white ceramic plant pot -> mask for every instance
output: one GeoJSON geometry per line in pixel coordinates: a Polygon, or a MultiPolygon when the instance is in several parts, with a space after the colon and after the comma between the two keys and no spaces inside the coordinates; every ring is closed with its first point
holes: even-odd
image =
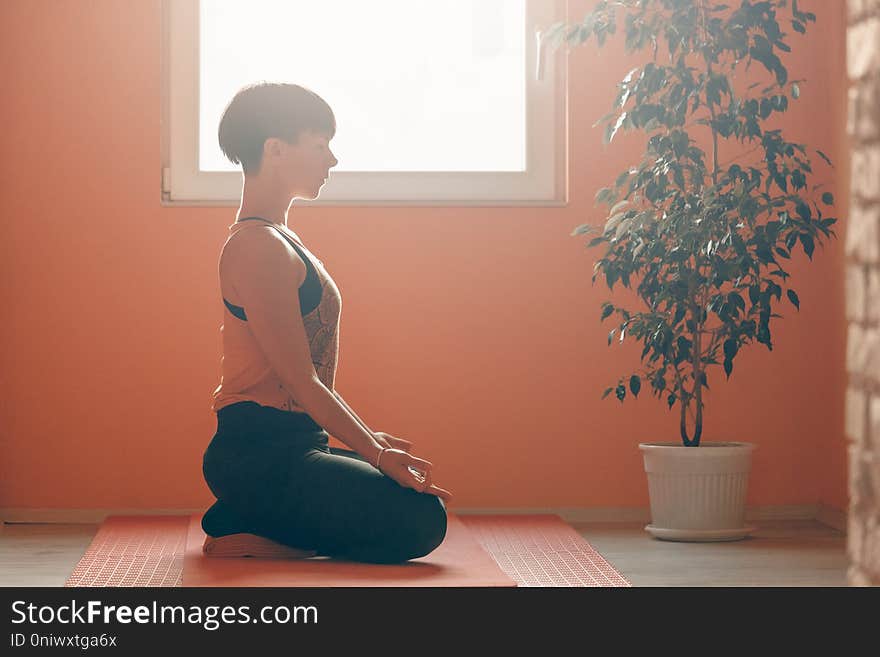
{"type": "Polygon", "coordinates": [[[757,528],[745,524],[745,500],[754,444],[739,442],[701,442],[699,447],[686,447],[679,443],[643,443],[638,446],[643,454],[645,470],[647,474],[652,522],[644,528],[658,539],[678,541],[728,541],[743,539],[757,528]]]}

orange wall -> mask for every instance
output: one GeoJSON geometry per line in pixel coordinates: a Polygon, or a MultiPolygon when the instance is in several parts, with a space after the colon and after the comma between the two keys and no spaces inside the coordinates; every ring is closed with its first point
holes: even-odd
{"type": "MultiPolygon", "coordinates": [[[[166,208],[159,205],[160,151],[159,1],[5,0],[0,6],[0,51],[5,66],[2,120],[3,237],[0,241],[0,283],[4,308],[0,389],[0,508],[189,508],[207,505],[212,499],[201,477],[201,455],[216,428],[209,397],[218,380],[222,313],[215,263],[236,207],[166,208]]],[[[600,251],[569,235],[576,224],[603,221],[592,195],[640,152],[638,140],[622,138],[606,149],[593,122],[609,110],[615,83],[630,67],[617,41],[601,51],[592,46],[571,51],[571,202],[566,208],[297,208],[289,220],[332,273],[344,297],[337,389],[372,427],[411,439],[418,455],[434,460],[436,482],[456,493],[452,507],[646,507],[647,488],[637,442],[678,439],[677,415],[644,389],[638,400],[599,399],[605,387],[639,367],[639,344],[606,345],[610,322],[598,323],[601,301],[633,299],[589,280],[600,251]]],[[[783,305],[784,320],[775,320],[773,353],[760,345],[741,352],[727,384],[720,367],[711,372],[703,440],[745,440],[757,443],[748,502],[755,505],[812,504],[821,501],[841,509],[847,505],[843,412],[845,333],[841,226],[838,240],[816,251],[812,265],[800,251],[788,269],[801,300],[801,313],[783,305]]],[[[843,3],[806,2],[820,18],[806,39],[791,39],[793,77],[808,78],[786,120],[792,137],[804,138],[842,162],[844,96],[843,3]]],[[[578,20],[593,2],[571,2],[570,15],[578,20]]]]}

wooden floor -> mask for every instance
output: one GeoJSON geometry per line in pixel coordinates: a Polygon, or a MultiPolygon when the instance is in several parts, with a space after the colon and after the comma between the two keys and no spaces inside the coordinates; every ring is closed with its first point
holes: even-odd
{"type": "MultiPolygon", "coordinates": [[[[573,524],[575,528],[597,551],[636,587],[710,587],[714,586],[845,587],[848,563],[845,534],[810,519],[761,521],[758,531],[747,539],[735,542],[691,543],[661,541],[653,538],[644,531],[642,524],[573,524]]],[[[91,524],[0,524],[0,586],[24,586],[61,587],[90,543],[99,526],[91,524]]]]}
{"type": "Polygon", "coordinates": [[[845,587],[848,564],[846,534],[813,520],[774,520],[757,522],[758,530],[748,538],[740,541],[705,543],[672,542],[655,539],[645,532],[642,524],[573,525],[586,540],[634,586],[647,587],[845,587]]]}

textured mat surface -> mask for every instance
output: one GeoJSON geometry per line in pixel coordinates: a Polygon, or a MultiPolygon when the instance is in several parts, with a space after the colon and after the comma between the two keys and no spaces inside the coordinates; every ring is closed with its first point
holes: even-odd
{"type": "Polygon", "coordinates": [[[470,532],[453,513],[449,513],[446,536],[442,544],[429,555],[400,564],[366,564],[321,556],[305,559],[264,559],[252,558],[218,559],[205,556],[201,550],[206,536],[200,525],[201,514],[191,516],[184,560],[182,586],[189,587],[491,587],[516,587],[516,582],[503,571],[496,562],[472,537],[470,532]]]}
{"type": "Polygon", "coordinates": [[[460,517],[473,536],[496,561],[503,570],[523,587],[630,587],[630,583],[612,566],[573,528],[556,515],[550,514],[529,515],[473,515],[460,517]]]}
{"type": "MultiPolygon", "coordinates": [[[[468,530],[472,542],[482,547],[483,553],[480,558],[491,558],[504,576],[523,587],[581,586],[630,586],[629,582],[600,555],[572,528],[555,515],[480,515],[458,516],[450,513],[450,526],[468,530]]],[[[102,524],[92,542],[64,586],[167,587],[182,586],[188,534],[194,541],[205,540],[199,521],[201,515],[191,516],[110,516],[102,524]],[[190,531],[194,517],[196,531],[190,531]]],[[[323,567],[329,565],[325,557],[310,560],[323,567]]],[[[294,584],[269,584],[273,586],[315,586],[301,582],[294,584]]],[[[240,560],[246,569],[257,560],[247,558],[240,560]]],[[[380,585],[369,581],[361,581],[353,586],[371,586],[380,585]]],[[[222,585],[252,585],[245,582],[232,581],[222,585]]],[[[203,557],[205,561],[229,561],[203,557]]],[[[365,565],[376,568],[390,568],[386,566],[365,565]]],[[[418,559],[412,565],[420,566],[418,559]]],[[[453,585],[439,583],[426,585],[453,585]]]]}
{"type": "Polygon", "coordinates": [[[72,587],[90,587],[103,586],[126,587],[180,587],[184,552],[189,518],[185,516],[109,516],[104,521],[81,559],[63,586],[72,587]]]}

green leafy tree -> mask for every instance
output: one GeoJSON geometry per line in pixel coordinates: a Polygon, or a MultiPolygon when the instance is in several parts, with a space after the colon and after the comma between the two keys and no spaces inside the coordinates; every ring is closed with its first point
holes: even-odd
{"type": "MultiPolygon", "coordinates": [[[[620,173],[609,187],[599,189],[595,201],[610,207],[603,229],[587,224],[576,227],[573,236],[602,232],[586,246],[607,245],[604,256],[595,263],[592,281],[602,272],[610,291],[617,281],[627,287],[638,277],[636,292],[648,311],[632,312],[608,302],[602,304],[600,322],[616,314],[618,325],[607,334],[609,347],[617,332],[621,343],[627,334],[644,343],[641,360],[645,367],[604,390],[603,399],[613,392],[622,403],[628,390],[637,397],[644,379],[658,398],[665,396],[670,410],[679,403],[681,437],[685,446],[698,446],[702,435],[703,387],[709,389],[708,366],[721,364],[729,380],[735,358],[743,347],[756,341],[772,351],[770,319],[783,316],[772,312],[783,297],[799,311],[799,299],[783,266],[798,243],[811,261],[816,243],[833,234],[834,217],[823,217],[822,206],[833,206],[833,195],[807,183],[812,171],[807,145],[786,141],[781,131],[766,125],[799,97],[801,80],[790,80],[782,58],[789,51],[787,27],[802,35],[816,15],[800,10],[796,0],[743,1],[738,8],[703,0],[602,0],[579,24],[555,23],[545,35],[552,49],[582,44],[595,37],[600,47],[616,29],[618,11],[625,12],[626,52],[652,49],[651,61],[630,71],[619,84],[612,112],[596,122],[605,125],[605,142],[610,144],[619,131],[644,131],[647,143],[640,162],[620,173]],[[719,162],[719,140],[736,140],[738,156],[728,162],[719,162]],[[735,92],[734,79],[739,68],[748,83],[758,77],[741,95],[735,92]],[[688,435],[687,416],[695,412],[693,438],[688,435]],[[746,165],[743,159],[753,152],[760,164],[746,165]],[[712,143],[708,155],[693,137],[712,143]]],[[[823,151],[809,149],[831,165],[823,151]]]]}

